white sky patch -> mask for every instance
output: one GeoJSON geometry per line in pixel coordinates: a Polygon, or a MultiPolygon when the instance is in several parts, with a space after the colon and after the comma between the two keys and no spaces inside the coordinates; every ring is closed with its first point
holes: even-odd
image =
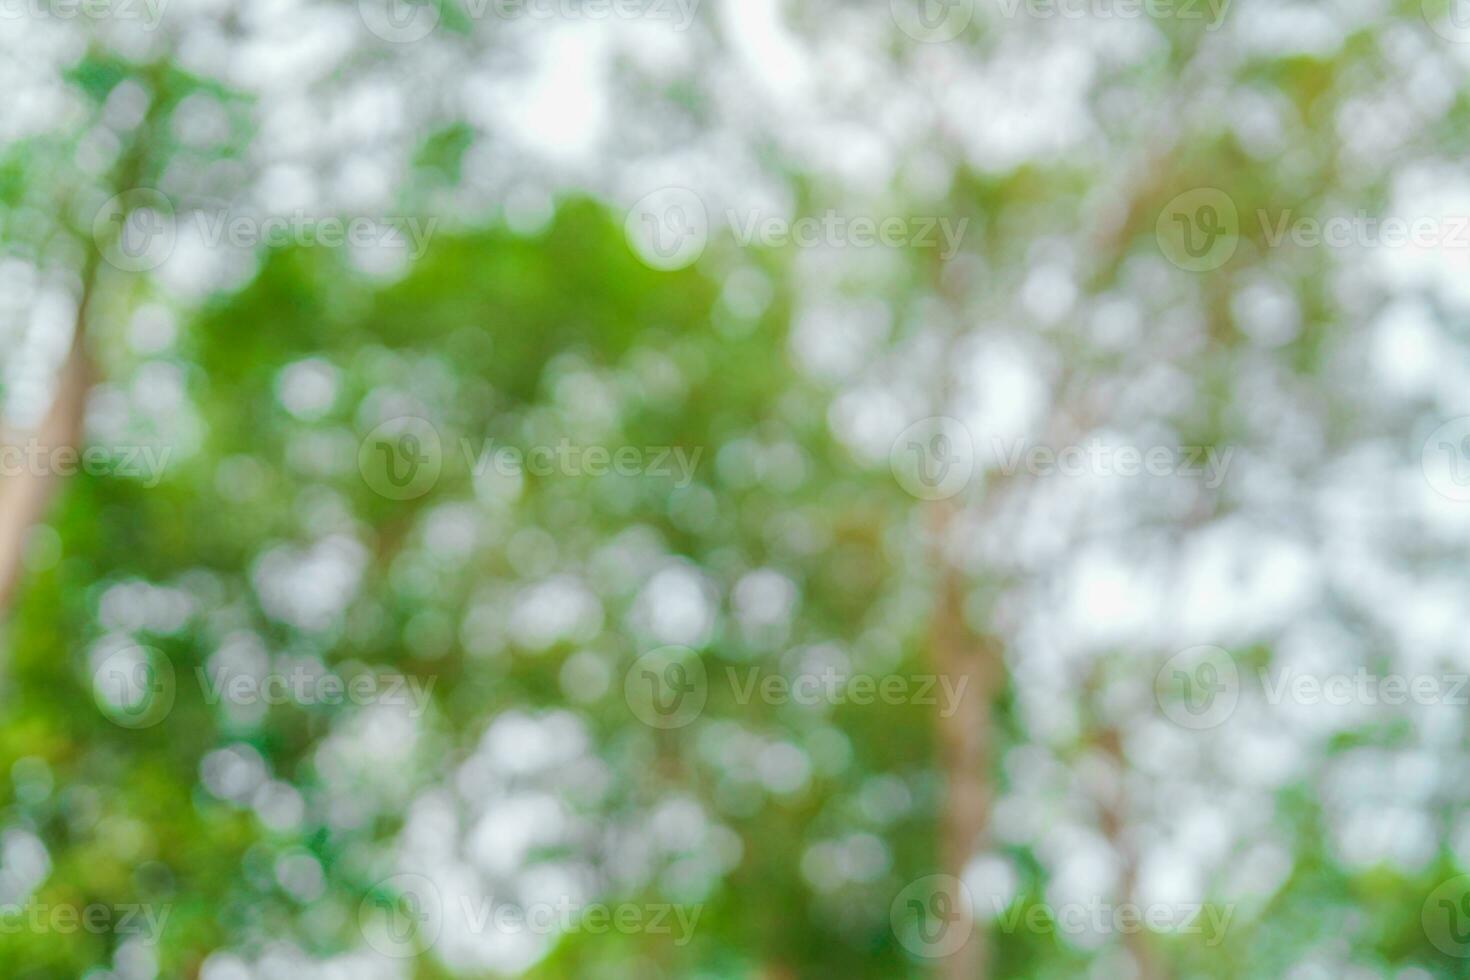
{"type": "Polygon", "coordinates": [[[41,291],[29,312],[29,321],[25,326],[23,343],[5,360],[3,417],[22,429],[37,427],[54,399],[56,371],[65,360],[75,329],[76,303],[64,290],[48,288],[41,291]]]}
{"type": "Polygon", "coordinates": [[[512,606],[509,630],[512,637],[521,647],[534,652],[544,651],[560,641],[585,642],[595,637],[602,628],[603,614],[600,602],[582,583],[569,576],[557,576],[523,589],[512,606]]]}
{"type": "Polygon", "coordinates": [[[607,36],[593,23],[539,24],[527,38],[524,53],[534,60],[534,72],[522,79],[497,78],[493,85],[476,94],[487,97],[489,109],[511,138],[535,155],[560,164],[592,164],[609,124],[607,103],[609,46],[607,36]]]}
{"type": "Polygon", "coordinates": [[[274,942],[254,960],[247,959],[242,952],[218,951],[211,954],[200,967],[200,980],[264,980],[271,977],[289,976],[301,980],[406,980],[411,973],[404,961],[396,961],[370,951],[356,951],[318,959],[288,943],[274,942]]]}
{"type": "Polygon", "coordinates": [[[1385,390],[1404,397],[1422,395],[1434,390],[1438,379],[1451,352],[1446,350],[1443,337],[1432,311],[1422,300],[1406,298],[1392,303],[1381,312],[1372,327],[1370,361],[1385,390]]]}
{"type": "Polygon", "coordinates": [[[1241,330],[1257,345],[1267,348],[1276,348],[1292,341],[1299,333],[1301,316],[1299,305],[1291,288],[1274,277],[1260,276],[1242,287],[1231,299],[1235,320],[1241,330]]]}
{"type": "Polygon", "coordinates": [[[1470,209],[1470,181],[1463,176],[1458,166],[1437,162],[1406,167],[1394,180],[1389,202],[1381,216],[1397,218],[1410,224],[1421,219],[1433,220],[1441,240],[1427,246],[1416,245],[1411,241],[1392,247],[1381,245],[1373,249],[1373,267],[1389,289],[1403,294],[1420,289],[1431,289],[1447,304],[1460,313],[1470,312],[1470,209]]]}
{"type": "Polygon", "coordinates": [[[1110,549],[1093,548],[1078,556],[1068,580],[1067,622],[1070,632],[1081,647],[1096,649],[1145,640],[1152,635],[1163,614],[1161,584],[1155,572],[1138,568],[1110,549]]]}
{"type": "Polygon", "coordinates": [[[1177,576],[1178,596],[1171,604],[1182,631],[1198,641],[1224,646],[1261,636],[1288,623],[1301,610],[1319,599],[1322,571],[1311,549],[1271,531],[1258,530],[1238,520],[1222,522],[1195,536],[1177,576]]]}
{"type": "Polygon", "coordinates": [[[966,868],[961,878],[972,896],[976,917],[981,921],[989,921],[994,919],[1010,905],[1018,891],[1019,877],[1013,863],[1004,856],[991,854],[977,856],[966,868]]]}
{"type": "Polygon", "coordinates": [[[1241,2],[1235,4],[1227,23],[1235,41],[1243,48],[1256,54],[1267,56],[1306,54],[1327,57],[1340,48],[1349,30],[1357,26],[1349,10],[1331,9],[1299,2],[1277,3],[1241,2]]]}
{"type": "Polygon", "coordinates": [[[1086,101],[1096,65],[1094,53],[1083,43],[1039,43],[1031,39],[1004,46],[975,71],[969,62],[939,94],[950,132],[963,143],[965,154],[972,164],[987,172],[1006,172],[1033,158],[1063,154],[1086,138],[1095,126],[1086,101]]]}
{"type": "Polygon", "coordinates": [[[751,81],[762,89],[766,98],[783,106],[799,105],[807,95],[810,87],[810,60],[798,41],[785,25],[781,0],[721,0],[718,8],[720,24],[731,47],[744,66],[751,81]]]}
{"type": "Polygon", "coordinates": [[[303,549],[291,546],[278,546],[267,551],[258,558],[252,570],[252,580],[266,613],[306,631],[324,630],[338,620],[356,593],[368,555],[361,543],[344,535],[333,535],[303,549]]]}
{"type": "Polygon", "coordinates": [[[892,316],[888,305],[875,299],[843,303],[823,303],[803,310],[793,320],[790,343],[797,363],[810,376],[828,382],[845,380],[864,367],[878,353],[892,330],[892,316]]]}
{"type": "Polygon", "coordinates": [[[977,462],[988,467],[998,466],[1016,441],[1033,437],[1046,404],[1047,388],[1034,356],[1020,343],[1007,337],[985,337],[972,342],[960,356],[957,370],[962,386],[957,401],[956,417],[969,428],[974,441],[977,462]]]}
{"type": "Polygon", "coordinates": [[[675,644],[698,648],[708,641],[714,625],[717,596],[713,586],[697,568],[681,563],[662,569],[649,580],[637,597],[630,617],[635,627],[658,644],[675,644]]]}
{"type": "Polygon", "coordinates": [[[743,575],[732,590],[731,599],[732,610],[743,632],[751,639],[773,632],[783,639],[800,596],[798,588],[788,577],[773,569],[759,569],[743,575]]]}
{"type": "Polygon", "coordinates": [[[34,834],[27,830],[11,827],[0,833],[0,901],[11,904],[24,902],[49,875],[51,868],[50,856],[43,842],[34,834]]]}
{"type": "Polygon", "coordinates": [[[319,358],[308,358],[288,365],[279,372],[276,379],[276,394],[281,403],[292,415],[308,421],[320,418],[330,409],[336,398],[338,387],[338,371],[328,362],[319,358]]]}
{"type": "Polygon", "coordinates": [[[332,71],[351,50],[358,25],[355,6],[332,7],[290,3],[266,3],[243,12],[243,20],[252,28],[235,51],[231,62],[231,84],[246,91],[266,92],[300,87],[305,82],[322,78],[332,71]]]}
{"type": "Polygon", "coordinates": [[[910,422],[911,418],[904,402],[886,386],[874,384],[859,386],[846,390],[833,399],[828,408],[828,424],[836,438],[869,466],[886,462],[895,439],[910,422]]]}

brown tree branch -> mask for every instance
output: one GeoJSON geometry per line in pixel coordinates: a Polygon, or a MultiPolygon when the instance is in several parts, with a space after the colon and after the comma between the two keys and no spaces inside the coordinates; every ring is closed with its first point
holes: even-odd
{"type": "MultiPolygon", "coordinates": [[[[939,863],[943,873],[960,879],[971,858],[987,839],[993,796],[989,780],[993,747],[992,705],[1002,672],[1000,644],[994,638],[978,636],[967,626],[964,609],[965,593],[963,576],[944,552],[955,510],[948,502],[936,502],[930,512],[934,560],[938,577],[930,640],[936,670],[962,691],[950,716],[935,715],[940,768],[945,780],[945,794],[939,814],[938,841],[939,863]]],[[[988,948],[984,934],[977,929],[962,948],[939,963],[939,975],[949,980],[973,980],[986,974],[988,948]]]]}
{"type": "MultiPolygon", "coordinates": [[[[1126,788],[1127,761],[1124,755],[1120,731],[1110,724],[1096,734],[1097,743],[1114,768],[1119,780],[1112,793],[1099,800],[1101,832],[1119,858],[1121,871],[1118,890],[1121,904],[1136,904],[1139,863],[1137,848],[1126,839],[1129,804],[1126,788]]],[[[1122,942],[1136,966],[1138,980],[1158,980],[1163,975],[1154,951],[1148,930],[1123,931],[1122,942]]]]}
{"type": "Polygon", "coordinates": [[[94,256],[85,269],[70,348],[59,371],[51,405],[39,425],[32,430],[15,430],[0,424],[0,447],[18,447],[25,462],[14,476],[0,477],[0,614],[7,609],[21,577],[25,549],[32,527],[44,517],[57,483],[57,475],[44,466],[31,469],[26,446],[32,444],[43,448],[48,459],[53,449],[80,446],[87,397],[92,381],[91,363],[86,350],[86,324],[95,288],[98,267],[94,256]]]}

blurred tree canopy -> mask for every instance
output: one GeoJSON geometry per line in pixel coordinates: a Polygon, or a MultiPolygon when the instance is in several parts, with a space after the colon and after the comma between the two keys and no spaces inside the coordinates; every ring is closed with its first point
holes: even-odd
{"type": "Polygon", "coordinates": [[[1465,52],[1438,7],[1240,3],[1222,22],[976,13],[952,39],[927,37],[893,9],[720,4],[676,44],[644,25],[495,23],[447,4],[427,40],[384,38],[366,4],[178,11],[149,31],[28,16],[5,77],[18,92],[0,130],[0,445],[105,449],[103,465],[5,472],[0,494],[0,973],[18,978],[482,977],[1460,977],[1469,953],[1464,710],[1449,702],[1301,712],[1270,699],[1269,675],[1287,669],[1461,676],[1466,505],[1425,490],[1425,437],[1465,412],[1466,243],[1420,249],[1303,247],[1275,229],[1357,212],[1452,220],[1464,210],[1465,52]],[[453,916],[410,957],[384,953],[383,912],[421,913],[395,883],[426,875],[444,900],[664,908],[671,927],[500,933],[453,916]],[[1190,447],[1229,470],[1132,482],[1016,472],[1004,445],[1190,447]],[[837,214],[963,230],[960,250],[739,242],[743,219],[837,214]],[[1179,651],[1207,645],[1240,671],[1239,706],[1212,726],[1178,724],[1159,688],[1179,651]],[[696,258],[665,270],[638,237],[638,199],[672,189],[697,199],[712,227],[696,258]],[[968,889],[967,944],[943,957],[898,924],[914,888],[937,874],[968,889]],[[956,494],[916,492],[904,454],[954,448],[911,427],[939,416],[974,438],[974,474],[956,494]],[[1063,929],[1060,908],[1153,904],[1194,911],[1202,928],[1063,929]],[[229,683],[269,677],[366,684],[367,702],[222,697],[229,683]],[[6,910],[140,909],[147,929],[18,927],[6,910]],[[904,685],[898,698],[796,698],[791,685],[830,674],[904,685]],[[173,240],[156,266],[131,249],[128,222],[165,201],[173,240]],[[665,727],[646,703],[696,676],[701,710],[665,727]],[[309,219],[290,244],[229,241],[283,213],[309,219]],[[374,218],[369,246],[333,247],[325,219],[374,218]]]}

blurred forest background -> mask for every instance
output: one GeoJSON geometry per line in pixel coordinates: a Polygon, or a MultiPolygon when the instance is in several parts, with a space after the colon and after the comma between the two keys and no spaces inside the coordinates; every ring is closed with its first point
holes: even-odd
{"type": "Polygon", "coordinates": [[[1456,977],[1470,975],[1470,798],[1463,699],[1470,520],[1470,338],[1469,9],[1435,0],[1306,2],[599,0],[360,0],[23,0],[0,10],[0,771],[0,975],[31,980],[530,977],[873,978],[1456,977]],[[1418,702],[1278,696],[1290,675],[1439,678],[1445,690],[1418,702]],[[1100,447],[1215,460],[1202,472],[1018,464],[1028,450],[1100,447]],[[506,928],[464,913],[487,905],[631,910],[625,925],[596,931],[579,911],[550,929],[506,928]],[[1389,242],[1374,220],[1427,221],[1424,240],[1389,242]],[[802,699],[782,686],[836,676],[842,686],[802,699]],[[362,684],[363,697],[320,697],[323,677],[362,684]],[[854,697],[853,677],[894,681],[887,696],[854,697]],[[1349,221],[1345,237],[1312,239],[1325,219],[1349,221]]]}

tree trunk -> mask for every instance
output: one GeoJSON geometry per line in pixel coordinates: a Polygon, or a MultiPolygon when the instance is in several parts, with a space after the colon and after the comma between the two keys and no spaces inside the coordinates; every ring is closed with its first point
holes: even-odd
{"type": "MultiPolygon", "coordinates": [[[[935,669],[963,692],[951,717],[936,716],[939,762],[946,786],[938,826],[938,854],[941,872],[959,879],[975,853],[986,844],[992,797],[989,777],[993,747],[991,709],[1000,672],[1000,644],[992,638],[975,635],[966,622],[964,577],[943,552],[954,510],[946,501],[935,504],[931,529],[937,574],[937,594],[931,632],[935,669]]],[[[987,943],[978,923],[965,945],[939,963],[938,974],[946,980],[976,980],[986,975],[987,943]]]]}
{"type": "Polygon", "coordinates": [[[0,478],[0,614],[8,607],[21,576],[25,549],[31,529],[44,517],[58,477],[43,465],[33,471],[27,463],[26,445],[35,444],[49,453],[62,446],[79,447],[84,419],[87,394],[91,383],[91,369],[85,346],[85,326],[96,271],[89,268],[84,278],[83,292],[79,301],[71,346],[59,371],[51,406],[37,428],[29,431],[14,431],[7,427],[0,427],[0,447],[19,447],[23,466],[17,474],[0,478]]]}

